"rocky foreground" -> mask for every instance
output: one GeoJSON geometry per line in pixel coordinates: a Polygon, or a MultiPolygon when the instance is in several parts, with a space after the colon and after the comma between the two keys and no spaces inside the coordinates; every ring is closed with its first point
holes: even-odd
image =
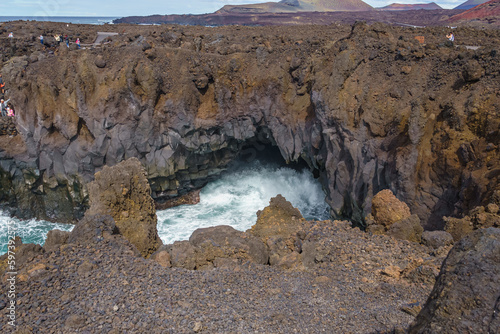
{"type": "MultiPolygon", "coordinates": [[[[271,199],[270,205],[258,213],[258,222],[248,232],[239,232],[226,225],[196,230],[189,240],[163,246],[158,244],[153,206],[146,177],[137,158],[101,171],[90,186],[91,208],[71,232],[51,231],[44,246],[16,243],[16,329],[3,320],[0,324],[3,333],[214,333],[431,333],[497,333],[499,329],[500,230],[496,228],[479,229],[467,235],[453,247],[442,267],[443,260],[452,246],[453,238],[445,232],[424,232],[420,229],[397,228],[410,233],[387,232],[380,235],[362,231],[345,221],[307,221],[281,196],[271,199]],[[117,194],[116,199],[97,203],[96,199],[111,199],[110,194],[117,194]],[[404,240],[408,234],[419,241],[404,240]]],[[[373,218],[382,226],[404,224],[409,208],[394,198],[378,206],[373,218]]],[[[0,308],[3,319],[8,319],[11,296],[4,292],[0,297],[0,308]]],[[[9,288],[8,271],[2,277],[2,285],[9,288]]],[[[7,258],[3,255],[0,268],[5,271],[7,258]]],[[[496,221],[500,222],[497,205],[496,221]]]]}

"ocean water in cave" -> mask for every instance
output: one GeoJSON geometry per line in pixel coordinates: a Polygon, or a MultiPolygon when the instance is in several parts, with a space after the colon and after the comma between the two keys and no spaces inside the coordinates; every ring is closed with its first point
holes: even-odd
{"type": "Polygon", "coordinates": [[[257,219],[256,213],[269,205],[269,200],[278,194],[283,195],[294,207],[298,208],[305,218],[322,220],[329,219],[329,208],[325,201],[325,195],[319,182],[308,169],[301,169],[285,167],[273,162],[263,162],[256,159],[250,163],[240,163],[229,170],[218,179],[204,187],[200,194],[200,203],[193,205],[184,205],[157,212],[159,236],[166,245],[178,240],[187,240],[195,229],[219,225],[229,225],[240,231],[245,231],[255,224],[257,219]]]}
{"type": "MultiPolygon", "coordinates": [[[[178,240],[187,240],[195,229],[219,225],[229,225],[238,230],[244,231],[250,228],[257,220],[256,212],[263,209],[269,205],[269,200],[278,194],[282,195],[296,207],[300,210],[304,218],[323,220],[329,218],[329,208],[325,201],[325,196],[320,183],[307,168],[294,168],[283,166],[282,162],[252,160],[252,162],[239,162],[222,174],[219,179],[210,183],[203,188],[200,194],[200,203],[193,205],[184,205],[157,212],[158,220],[158,230],[160,237],[164,243],[168,244],[178,240]]],[[[70,231],[74,225],[53,223],[34,219],[21,221],[15,218],[11,218],[4,213],[0,211],[0,254],[7,253],[8,230],[16,229],[16,235],[20,236],[24,243],[44,244],[48,231],[55,229],[70,231]]]]}

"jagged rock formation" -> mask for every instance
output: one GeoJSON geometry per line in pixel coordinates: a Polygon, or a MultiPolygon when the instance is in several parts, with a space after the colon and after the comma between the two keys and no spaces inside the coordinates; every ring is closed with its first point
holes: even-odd
{"type": "Polygon", "coordinates": [[[258,149],[264,145],[277,145],[285,161],[305,160],[320,175],[334,216],[352,218],[360,223],[371,210],[371,198],[381,189],[391,189],[427,227],[443,227],[441,217],[462,214],[477,206],[486,204],[499,184],[499,57],[497,49],[498,32],[458,29],[454,32],[464,43],[481,41],[483,47],[476,51],[443,46],[445,31],[440,28],[420,30],[397,28],[379,24],[370,26],[359,23],[351,27],[337,26],[271,27],[251,28],[237,27],[117,26],[112,29],[131,31],[114,37],[112,42],[102,49],[68,50],[63,47],[51,55],[38,50],[37,61],[33,62],[28,55],[37,45],[26,36],[26,56],[14,57],[3,64],[2,73],[17,111],[18,141],[17,152],[1,140],[0,198],[20,215],[46,217],[61,220],[79,217],[88,205],[86,184],[94,179],[94,173],[130,157],[137,157],[145,167],[154,199],[163,200],[197,189],[216,177],[245,148],[258,149]],[[419,44],[414,36],[425,35],[426,46],[419,44]]]}
{"type": "Polygon", "coordinates": [[[235,230],[232,226],[221,225],[213,227],[197,229],[191,236],[188,241],[176,241],[174,244],[163,247],[160,251],[166,250],[170,255],[171,265],[175,267],[182,267],[188,269],[204,270],[216,267],[232,267],[249,261],[259,264],[267,264],[269,256],[267,246],[257,238],[247,233],[235,230]]]}
{"type": "MultiPolygon", "coordinates": [[[[229,226],[219,226],[197,229],[187,241],[177,241],[170,245],[162,246],[151,258],[166,267],[179,267],[191,270],[204,270],[216,268],[234,268],[246,262],[268,265],[282,269],[303,271],[312,270],[335,263],[342,266],[351,259],[356,259],[354,267],[361,272],[368,270],[377,272],[381,275],[387,275],[397,279],[404,278],[411,282],[421,281],[426,282],[432,281],[437,270],[436,263],[441,263],[434,256],[442,256],[452,247],[450,242],[428,238],[433,250],[419,245],[421,232],[416,238],[412,224],[400,224],[397,232],[390,236],[383,236],[366,233],[354,228],[346,221],[306,221],[298,209],[294,208],[283,196],[278,195],[271,199],[267,207],[257,212],[258,220],[247,232],[240,232],[229,226]],[[411,256],[402,262],[394,262],[391,258],[398,257],[401,251],[407,252],[406,247],[413,250],[416,257],[411,256]],[[364,249],[371,253],[371,257],[377,263],[375,267],[365,268],[371,264],[362,261],[364,249]],[[423,252],[433,251],[436,253],[424,263],[420,257],[423,252]],[[378,247],[382,242],[388,246],[383,250],[378,247]],[[380,257],[387,257],[383,261],[380,257]]],[[[392,212],[397,220],[398,213],[391,210],[389,203],[387,212],[392,212]]],[[[421,228],[417,217],[417,225],[421,228]]]]}
{"type": "Polygon", "coordinates": [[[496,228],[479,229],[467,236],[453,247],[444,262],[434,288],[425,305],[410,328],[409,333],[464,333],[468,332],[481,333],[498,333],[500,329],[500,287],[498,283],[500,279],[500,229],[496,228]]]}
{"type": "Polygon", "coordinates": [[[477,207],[470,211],[469,215],[467,215],[461,218],[448,217],[444,217],[445,225],[444,230],[450,233],[455,241],[462,239],[466,235],[477,229],[492,227],[500,227],[500,216],[499,203],[490,203],[485,207],[481,206],[477,207]]]}
{"type": "Polygon", "coordinates": [[[137,158],[131,158],[111,167],[106,166],[99,172],[95,173],[95,180],[88,184],[89,200],[90,207],[84,215],[91,216],[108,215],[112,217],[120,234],[138,249],[142,256],[147,258],[159,248],[162,244],[157,231],[157,220],[154,202],[150,195],[151,191],[144,168],[137,158]]]}

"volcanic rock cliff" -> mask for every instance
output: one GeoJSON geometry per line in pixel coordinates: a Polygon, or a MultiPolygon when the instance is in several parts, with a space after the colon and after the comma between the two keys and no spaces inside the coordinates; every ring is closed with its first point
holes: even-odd
{"type": "MultiPolygon", "coordinates": [[[[361,223],[370,210],[372,196],[382,189],[390,188],[398,198],[406,202],[427,228],[443,227],[441,216],[459,215],[480,204],[487,204],[495,189],[499,189],[500,57],[498,53],[498,32],[460,28],[455,31],[458,40],[469,45],[482,44],[478,50],[445,45],[444,28],[418,29],[395,28],[379,24],[346,26],[264,27],[259,28],[225,27],[138,26],[116,25],[110,28],[121,33],[102,48],[73,50],[65,47],[40,49],[34,37],[52,28],[49,22],[18,33],[16,44],[4,44],[3,48],[16,57],[4,59],[2,71],[8,95],[16,106],[18,137],[0,136],[0,199],[18,215],[65,221],[80,217],[88,205],[87,183],[92,181],[95,172],[131,157],[137,157],[146,168],[154,199],[162,201],[204,186],[238,156],[269,145],[276,145],[286,161],[304,160],[319,174],[334,216],[351,218],[361,223]],[[415,39],[416,35],[425,37],[425,45],[415,39]]],[[[95,27],[71,27],[88,36],[95,27]]]]}

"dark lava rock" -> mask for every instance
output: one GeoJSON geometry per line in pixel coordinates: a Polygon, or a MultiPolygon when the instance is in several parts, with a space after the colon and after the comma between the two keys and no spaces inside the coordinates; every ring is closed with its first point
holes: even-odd
{"type": "Polygon", "coordinates": [[[468,82],[478,81],[484,74],[485,72],[484,68],[475,60],[470,60],[472,61],[469,61],[464,69],[463,73],[464,79],[468,82]]]}
{"type": "Polygon", "coordinates": [[[223,225],[219,226],[198,229],[194,231],[189,240],[191,244],[201,250],[198,254],[203,254],[203,259],[198,259],[198,263],[203,260],[208,261],[217,257],[224,258],[232,257],[242,261],[249,260],[255,263],[262,264],[267,264],[269,255],[265,244],[253,235],[236,230],[230,226],[223,225]]]}
{"type": "Polygon", "coordinates": [[[49,251],[56,250],[60,246],[66,243],[70,234],[70,232],[58,230],[59,229],[56,229],[52,230],[47,233],[47,237],[44,246],[44,250],[49,251]]]}
{"type": "Polygon", "coordinates": [[[178,267],[193,270],[196,268],[196,251],[193,245],[189,241],[183,240],[185,241],[177,241],[171,245],[167,245],[168,250],[171,257],[171,265],[174,267],[178,267]]]}
{"type": "Polygon", "coordinates": [[[420,218],[416,215],[411,215],[410,217],[406,218],[394,223],[389,228],[387,232],[388,235],[392,236],[397,239],[406,240],[414,242],[420,242],[423,231],[423,229],[420,223],[420,218]]]}
{"type": "Polygon", "coordinates": [[[410,329],[409,333],[500,333],[500,229],[496,228],[478,229],[465,237],[453,247],[444,262],[432,292],[424,307],[415,320],[410,329]]]}
{"type": "Polygon", "coordinates": [[[422,243],[427,246],[436,249],[440,247],[452,245],[453,243],[453,238],[451,234],[445,231],[424,231],[422,234],[422,243]]]}
{"type": "Polygon", "coordinates": [[[71,232],[67,240],[68,243],[88,244],[102,240],[106,235],[110,235],[118,233],[115,223],[112,217],[108,215],[86,215],[81,221],[77,223],[71,232]]]}

